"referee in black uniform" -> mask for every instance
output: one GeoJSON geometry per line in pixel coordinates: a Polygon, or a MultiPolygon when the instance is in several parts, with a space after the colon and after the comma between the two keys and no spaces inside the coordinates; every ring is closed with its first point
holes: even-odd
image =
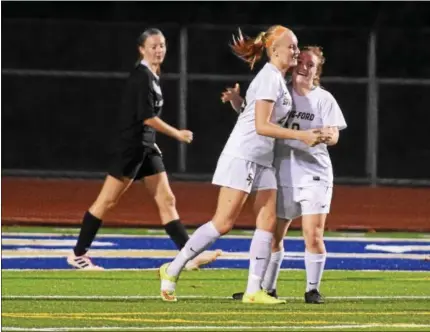
{"type": "MultiPolygon", "coordinates": [[[[160,30],[152,28],[146,30],[139,36],[137,43],[139,54],[139,60],[127,81],[124,92],[120,112],[118,137],[116,142],[114,158],[101,191],[96,200],[84,215],[80,232],[76,245],[72,253],[67,260],[70,265],[78,269],[99,270],[103,268],[92,263],[90,259],[86,254],[100,227],[105,214],[117,204],[120,198],[127,190],[134,180],[143,179],[146,187],[155,200],[158,207],[162,223],[167,233],[180,250],[188,240],[188,235],[185,228],[181,222],[175,204],[175,197],[172,192],[163,162],[161,152],[156,144],[156,135],[157,131],[186,143],[192,143],[193,133],[188,130],[178,130],[160,119],[163,103],[163,97],[160,84],[160,68],[166,53],[166,44],[164,36],[160,30]]],[[[217,252],[203,254],[195,259],[189,267],[194,268],[212,261],[221,253],[217,252]]]]}

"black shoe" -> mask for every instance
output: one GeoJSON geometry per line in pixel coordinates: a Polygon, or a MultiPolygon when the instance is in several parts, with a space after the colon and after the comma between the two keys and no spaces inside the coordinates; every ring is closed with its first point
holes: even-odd
{"type": "Polygon", "coordinates": [[[306,303],[317,304],[322,304],[325,302],[324,299],[320,293],[315,289],[314,289],[307,292],[304,294],[305,300],[306,303]]]}
{"type": "Polygon", "coordinates": [[[245,292],[241,292],[237,293],[234,293],[232,296],[233,299],[236,300],[242,300],[244,293],[245,292]]]}
{"type": "Polygon", "coordinates": [[[278,297],[276,289],[273,290],[269,292],[268,290],[267,294],[272,297],[278,299],[278,297]]]}
{"type": "MultiPolygon", "coordinates": [[[[240,293],[234,293],[232,296],[233,299],[236,300],[242,300],[244,293],[242,292],[238,292],[240,293]]],[[[269,292],[267,292],[268,295],[277,299],[278,297],[276,290],[277,289],[273,290],[269,292]]]]}

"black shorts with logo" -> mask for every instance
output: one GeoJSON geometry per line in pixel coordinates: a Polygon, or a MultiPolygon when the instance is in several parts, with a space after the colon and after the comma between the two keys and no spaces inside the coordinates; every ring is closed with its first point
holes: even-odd
{"type": "Polygon", "coordinates": [[[162,158],[161,152],[151,147],[142,146],[140,147],[119,152],[115,154],[108,172],[112,176],[118,179],[122,179],[124,177],[130,178],[136,180],[166,171],[162,158]]]}

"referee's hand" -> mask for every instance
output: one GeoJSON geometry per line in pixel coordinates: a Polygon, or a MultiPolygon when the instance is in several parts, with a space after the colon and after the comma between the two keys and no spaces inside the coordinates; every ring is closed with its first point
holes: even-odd
{"type": "Polygon", "coordinates": [[[192,132],[188,130],[179,130],[179,133],[178,140],[182,142],[188,143],[188,144],[192,142],[193,138],[193,132],[192,132]]]}

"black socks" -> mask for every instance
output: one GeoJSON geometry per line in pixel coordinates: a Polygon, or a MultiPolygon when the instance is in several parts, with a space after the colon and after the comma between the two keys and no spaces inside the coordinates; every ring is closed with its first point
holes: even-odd
{"type": "Polygon", "coordinates": [[[103,221],[92,215],[88,210],[84,216],[81,228],[77,242],[74,248],[74,252],[76,256],[81,256],[85,254],[89,249],[103,221]]]}

